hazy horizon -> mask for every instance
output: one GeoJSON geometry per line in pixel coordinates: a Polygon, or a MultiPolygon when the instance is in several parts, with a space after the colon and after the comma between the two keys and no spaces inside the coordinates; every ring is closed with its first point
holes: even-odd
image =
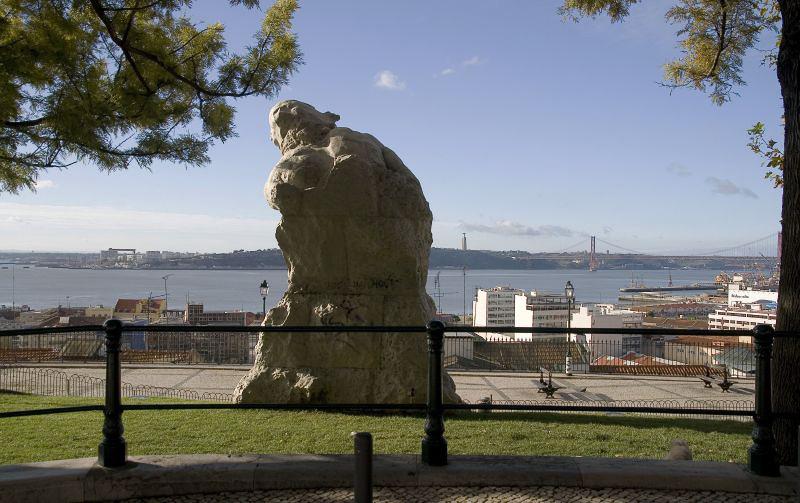
{"type": "MultiPolygon", "coordinates": [[[[781,195],[764,176],[761,160],[747,148],[747,130],[757,121],[765,122],[768,136],[780,137],[782,106],[775,71],[761,64],[762,54],[751,50],[742,63],[746,86],[737,87],[732,102],[717,107],[703,92],[659,87],[663,64],[681,53],[675,33],[680,26],[666,24],[663,16],[670,3],[632,5],[630,19],[613,25],[603,16],[573,24],[556,14],[562,0],[495,4],[449,0],[430,4],[417,1],[389,3],[351,0],[303,4],[293,25],[306,61],[277,97],[235,100],[237,136],[210,149],[210,165],[191,169],[156,161],[151,172],[135,169],[107,174],[82,162],[66,170],[49,170],[38,182],[38,193],[0,194],[0,246],[20,250],[93,252],[110,246],[214,252],[278,247],[273,233],[281,215],[264,202],[263,186],[280,153],[268,140],[267,111],[281,99],[297,99],[341,115],[339,125],[372,134],[397,154],[419,179],[432,210],[434,246],[458,248],[462,231],[468,234],[470,249],[558,251],[591,234],[629,249],[652,253],[701,251],[737,245],[770,234],[779,228],[781,195]]],[[[231,49],[244,47],[261,22],[258,13],[219,2],[199,1],[188,12],[196,20],[223,22],[231,49]]],[[[770,48],[774,40],[764,39],[757,47],[770,48]]]]}

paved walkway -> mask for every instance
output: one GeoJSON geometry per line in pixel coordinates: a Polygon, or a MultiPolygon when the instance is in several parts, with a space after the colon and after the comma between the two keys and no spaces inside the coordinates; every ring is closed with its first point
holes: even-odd
{"type": "MultiPolygon", "coordinates": [[[[556,393],[556,398],[568,401],[599,400],[610,401],[635,400],[672,400],[739,401],[754,402],[754,381],[750,379],[736,379],[737,383],[728,393],[723,393],[717,388],[705,388],[699,379],[683,377],[638,376],[622,376],[579,374],[569,377],[559,374],[553,376],[553,385],[563,388],[556,393]]],[[[249,366],[209,366],[145,365],[127,364],[122,367],[122,380],[133,385],[145,385],[193,390],[198,392],[231,393],[239,381],[249,371],[249,366]]],[[[490,396],[495,400],[544,400],[544,395],[538,392],[536,385],[539,379],[539,374],[451,372],[460,396],[469,401],[476,401],[490,396]]],[[[55,368],[68,374],[76,374],[104,378],[106,370],[101,365],[37,364],[37,368],[55,368]]]]}
{"type": "MultiPolygon", "coordinates": [[[[567,502],[622,503],[634,502],[651,503],[693,502],[702,503],[752,503],[755,495],[724,492],[696,491],[662,491],[634,489],[592,489],[545,486],[541,487],[476,487],[376,488],[373,494],[375,502],[421,503],[448,502],[502,503],[513,502],[560,503],[567,502]]],[[[293,490],[238,492],[211,494],[199,494],[171,497],[124,500],[130,503],[160,503],[175,502],[179,503],[276,502],[296,503],[307,502],[353,502],[353,492],[348,489],[319,489],[315,490],[293,490]]],[[[758,503],[795,502],[794,496],[757,495],[758,503]]]]}
{"type": "MultiPolygon", "coordinates": [[[[576,374],[571,377],[559,374],[552,377],[553,386],[563,388],[556,393],[556,398],[568,401],[599,400],[608,401],[635,400],[695,400],[754,401],[754,380],[739,381],[728,393],[722,393],[720,389],[707,389],[698,378],[649,376],[618,376],[590,374],[576,374]]],[[[536,386],[540,378],[539,374],[500,374],[488,373],[480,374],[451,372],[459,394],[466,400],[473,401],[489,396],[496,400],[540,400],[544,398],[536,386]]]]}
{"type": "MultiPolygon", "coordinates": [[[[588,501],[599,502],[626,501],[711,501],[772,502],[799,501],[800,473],[794,468],[782,468],[782,477],[760,477],[733,463],[628,459],[507,456],[451,456],[447,467],[431,467],[421,463],[417,455],[377,455],[372,462],[376,501],[588,501]]],[[[131,456],[129,465],[119,469],[105,469],[96,465],[96,458],[89,458],[0,466],[0,502],[46,501],[50,502],[126,500],[143,501],[347,501],[351,498],[354,464],[352,455],[258,455],[232,456],[209,454],[205,455],[131,456]]]]}

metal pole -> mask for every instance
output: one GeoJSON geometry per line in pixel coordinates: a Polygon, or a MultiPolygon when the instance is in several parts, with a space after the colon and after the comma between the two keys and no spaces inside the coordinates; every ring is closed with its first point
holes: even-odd
{"type": "Polygon", "coordinates": [[[774,331],[771,326],[762,324],[754,327],[754,334],[756,365],[756,384],[754,426],[752,434],[753,443],[749,449],[748,467],[754,474],[765,476],[780,476],[780,468],[777,460],[772,429],[771,378],[771,368],[772,348],[774,331]]]}
{"type": "Polygon", "coordinates": [[[463,280],[463,313],[462,324],[466,318],[466,266],[464,266],[462,270],[463,280]]]}
{"type": "Polygon", "coordinates": [[[444,424],[442,400],[442,356],[444,337],[444,324],[440,321],[434,320],[429,322],[427,326],[428,340],[428,388],[426,409],[425,434],[421,444],[422,451],[421,456],[422,462],[430,466],[443,466],[447,464],[447,443],[444,437],[444,424]]]}
{"type": "Polygon", "coordinates": [[[354,499],[355,503],[371,503],[373,499],[372,467],[373,447],[373,442],[371,434],[367,432],[353,432],[351,435],[354,439],[355,470],[354,479],[354,499]]]}
{"type": "Polygon", "coordinates": [[[569,332],[571,328],[571,307],[572,299],[568,297],[568,312],[567,327],[568,329],[567,334],[566,344],[565,367],[565,373],[568,377],[572,375],[571,366],[570,341],[571,337],[569,332]]]}
{"type": "Polygon", "coordinates": [[[104,324],[106,339],[106,382],[103,433],[103,439],[98,448],[98,463],[102,466],[108,468],[120,467],[126,465],[126,443],[123,435],[124,429],[122,421],[121,388],[120,348],[122,329],[122,321],[115,319],[109,319],[104,324]]]}
{"type": "Polygon", "coordinates": [[[168,310],[168,295],[167,282],[169,275],[166,275],[162,278],[164,279],[165,289],[165,311],[168,310]]]}

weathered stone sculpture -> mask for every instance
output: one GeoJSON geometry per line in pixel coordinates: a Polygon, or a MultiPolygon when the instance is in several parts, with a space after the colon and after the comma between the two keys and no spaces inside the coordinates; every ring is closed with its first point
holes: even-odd
{"type": "MultiPolygon", "coordinates": [[[[270,111],[271,140],[278,146],[283,156],[272,171],[264,193],[269,204],[283,215],[275,234],[288,265],[289,282],[286,294],[268,314],[264,324],[276,326],[325,325],[423,326],[434,315],[434,304],[425,291],[431,236],[432,215],[418,181],[397,155],[370,135],[335,126],[339,116],[329,112],[321,113],[306,103],[284,100],[270,111]]],[[[242,402],[309,403],[420,403],[425,401],[427,370],[426,334],[405,333],[280,333],[261,333],[253,368],[237,387],[235,394],[242,402]]],[[[445,373],[445,400],[458,401],[453,381],[445,373]]]]}

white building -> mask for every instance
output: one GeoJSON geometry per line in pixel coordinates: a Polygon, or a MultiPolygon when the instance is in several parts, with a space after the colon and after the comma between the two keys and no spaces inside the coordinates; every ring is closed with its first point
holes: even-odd
{"type": "MultiPolygon", "coordinates": [[[[597,304],[593,306],[580,306],[579,310],[572,314],[571,326],[578,328],[639,328],[643,326],[644,313],[623,309],[618,309],[612,304],[597,304]]],[[[632,352],[641,352],[641,335],[621,334],[598,334],[588,333],[584,336],[575,336],[576,341],[587,343],[593,362],[597,357],[609,355],[616,357],[632,352]]]]}
{"type": "MultiPolygon", "coordinates": [[[[514,297],[514,325],[518,327],[567,327],[569,316],[569,304],[566,296],[562,294],[550,294],[533,291],[529,293],[521,292],[514,297]]],[[[541,335],[548,337],[565,337],[562,335],[541,335]]],[[[575,309],[574,300],[571,307],[575,309]]],[[[516,334],[520,337],[524,334],[516,334]]]]}
{"type": "MultiPolygon", "coordinates": [[[[738,283],[729,283],[728,288],[728,302],[727,307],[721,307],[708,315],[708,329],[751,330],[757,325],[764,324],[776,326],[776,317],[778,292],[774,291],[749,289],[742,286],[738,283]]],[[[749,342],[750,337],[740,338],[744,342],[749,342]]]]}
{"type": "Polygon", "coordinates": [[[746,289],[737,283],[730,283],[728,286],[728,306],[732,307],[745,304],[752,304],[761,301],[767,301],[777,303],[778,299],[778,292],[765,290],[746,289]]]}
{"type": "Polygon", "coordinates": [[[776,310],[771,308],[772,302],[768,301],[762,301],[751,304],[739,304],[735,307],[717,309],[715,312],[708,315],[708,325],[710,329],[751,330],[758,324],[776,325],[776,310]]]}
{"type": "Polygon", "coordinates": [[[509,286],[498,286],[490,289],[477,289],[475,298],[473,300],[473,326],[479,327],[484,326],[490,327],[511,326],[515,325],[515,295],[525,294],[522,290],[514,289],[509,286]]]}

